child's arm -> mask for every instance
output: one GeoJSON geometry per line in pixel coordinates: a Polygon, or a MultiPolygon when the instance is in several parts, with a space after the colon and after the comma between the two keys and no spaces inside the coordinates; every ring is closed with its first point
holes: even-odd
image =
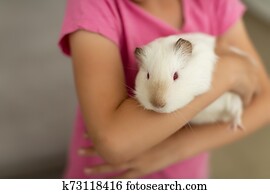
{"type": "Polygon", "coordinates": [[[100,155],[107,161],[111,163],[119,163],[131,159],[161,142],[170,136],[187,123],[191,118],[225,92],[234,89],[238,85],[242,86],[248,93],[253,92],[254,88],[250,86],[249,77],[253,74],[248,72],[248,66],[242,65],[246,62],[242,59],[230,57],[224,57],[219,61],[217,70],[214,76],[214,87],[207,93],[198,97],[187,106],[171,114],[161,114],[150,111],[147,111],[140,107],[136,100],[127,97],[122,63],[118,47],[113,43],[107,39],[99,35],[83,31],[78,31],[71,35],[70,40],[76,86],[79,101],[86,125],[89,129],[89,133],[100,155]],[[235,67],[238,62],[237,68],[242,67],[241,73],[246,79],[240,80],[234,79],[238,77],[235,73],[235,67]],[[233,65],[230,64],[233,60],[233,65]]]}
{"type": "Polygon", "coordinates": [[[239,131],[233,132],[229,129],[227,124],[218,124],[197,126],[193,126],[192,129],[187,127],[178,131],[163,142],[137,157],[124,164],[115,166],[107,164],[91,167],[92,173],[107,172],[116,171],[120,169],[124,170],[128,169],[128,172],[122,175],[123,178],[137,178],[162,169],[176,162],[187,159],[199,153],[215,149],[221,146],[237,140],[246,136],[254,132],[265,125],[270,125],[270,82],[259,57],[252,45],[245,30],[243,23],[239,22],[223,37],[219,39],[223,41],[231,41],[230,44],[233,44],[249,53],[258,63],[261,79],[261,91],[259,95],[255,97],[251,104],[245,109],[243,116],[243,123],[245,127],[245,131],[239,131]]]}

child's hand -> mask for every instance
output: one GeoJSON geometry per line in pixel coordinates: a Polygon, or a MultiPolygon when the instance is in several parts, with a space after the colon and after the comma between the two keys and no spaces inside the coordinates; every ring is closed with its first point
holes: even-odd
{"type": "MultiPolygon", "coordinates": [[[[151,150],[137,157],[136,158],[124,163],[115,165],[106,163],[94,166],[89,167],[85,167],[84,172],[87,175],[103,174],[116,173],[120,175],[110,178],[140,178],[147,175],[155,172],[167,167],[170,159],[168,159],[169,157],[161,157],[162,151],[160,152],[157,150],[151,150]]],[[[80,151],[80,155],[83,156],[97,156],[98,154],[94,148],[95,147],[88,147],[90,148],[85,148],[81,150],[80,151]]]]}
{"type": "Polygon", "coordinates": [[[230,89],[231,91],[236,93],[241,96],[245,105],[248,105],[251,101],[254,95],[257,94],[260,88],[258,74],[258,67],[253,62],[253,61],[246,57],[242,55],[233,52],[228,49],[223,48],[216,51],[219,57],[222,62],[217,65],[216,72],[216,77],[223,77],[223,79],[225,79],[229,81],[230,85],[230,89]]]}
{"type": "MultiPolygon", "coordinates": [[[[103,164],[101,164],[89,167],[90,166],[85,167],[84,170],[84,174],[87,175],[94,175],[103,174],[114,173],[118,173],[124,171],[128,169],[128,166],[123,164],[116,165],[105,163],[103,164]]],[[[92,147],[85,148],[81,148],[79,151],[79,155],[83,157],[99,156],[99,155],[95,149],[94,146],[90,146],[92,147]]]]}

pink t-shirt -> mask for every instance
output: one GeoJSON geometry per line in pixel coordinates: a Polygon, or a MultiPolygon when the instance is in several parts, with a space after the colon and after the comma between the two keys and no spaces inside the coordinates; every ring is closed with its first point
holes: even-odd
{"type": "MultiPolygon", "coordinates": [[[[59,43],[62,50],[65,54],[70,55],[70,51],[68,39],[68,34],[80,29],[82,29],[102,35],[115,43],[120,49],[127,86],[130,96],[132,94],[129,88],[134,88],[134,82],[137,71],[137,67],[133,53],[134,48],[148,43],[156,38],[176,34],[195,32],[203,32],[217,36],[221,35],[225,32],[238,20],[242,17],[245,7],[239,0],[182,0],[182,8],[184,20],[183,26],[179,29],[174,28],[166,23],[145,11],[135,4],[130,0],[67,0],[67,5],[59,43]]],[[[82,168],[101,163],[103,159],[95,157],[82,157],[78,156],[77,152],[79,148],[91,145],[90,141],[83,138],[83,133],[86,129],[82,117],[80,110],[78,109],[75,125],[71,142],[69,157],[65,178],[109,178],[113,174],[89,176],[85,176],[82,168]]],[[[160,171],[142,178],[207,178],[208,174],[208,153],[203,153],[195,157],[180,162],[160,171]]]]}

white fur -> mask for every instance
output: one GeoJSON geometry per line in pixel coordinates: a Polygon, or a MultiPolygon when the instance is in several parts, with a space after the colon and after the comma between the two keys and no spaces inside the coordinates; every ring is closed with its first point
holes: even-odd
{"type": "MultiPolygon", "coordinates": [[[[186,105],[190,102],[197,96],[209,90],[211,86],[212,76],[217,59],[217,57],[214,51],[215,45],[215,38],[206,34],[194,33],[195,34],[175,35],[157,39],[143,47],[143,54],[141,57],[141,65],[136,78],[135,87],[135,96],[138,100],[146,109],[153,110],[157,112],[166,113],[172,112],[186,105]],[[150,102],[152,86],[162,83],[166,88],[161,95],[166,100],[166,105],[162,108],[155,108],[150,102]],[[192,53],[190,57],[184,50],[179,50],[179,52],[175,52],[174,45],[180,37],[192,43],[192,53]],[[173,75],[177,70],[179,77],[177,80],[173,81],[173,75]],[[147,73],[150,73],[150,80],[147,79],[147,73]]],[[[191,122],[196,124],[209,123],[220,121],[232,121],[234,125],[241,126],[242,102],[238,95],[230,93],[226,93],[194,117],[191,122]]]]}

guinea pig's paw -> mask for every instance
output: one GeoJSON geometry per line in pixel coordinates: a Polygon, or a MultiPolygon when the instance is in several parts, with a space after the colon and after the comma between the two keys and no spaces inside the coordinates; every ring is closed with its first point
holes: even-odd
{"type": "Polygon", "coordinates": [[[238,131],[239,130],[244,131],[245,129],[244,124],[243,126],[241,118],[237,118],[233,120],[230,126],[230,130],[234,131],[238,131]]]}
{"type": "Polygon", "coordinates": [[[242,123],[242,122],[243,104],[241,99],[238,95],[234,95],[234,93],[231,97],[230,108],[229,108],[232,120],[231,118],[232,125],[231,123],[231,129],[234,131],[240,130],[244,131],[245,128],[244,127],[242,123]]]}

